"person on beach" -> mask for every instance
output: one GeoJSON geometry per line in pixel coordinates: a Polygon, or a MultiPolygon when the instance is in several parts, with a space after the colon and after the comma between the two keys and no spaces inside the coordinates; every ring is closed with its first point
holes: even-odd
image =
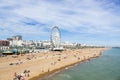
{"type": "Polygon", "coordinates": [[[48,71],[49,72],[50,72],[49,68],[48,71]]]}
{"type": "Polygon", "coordinates": [[[27,73],[27,77],[31,76],[30,75],[29,72],[30,74],[30,70],[28,70],[27,73]]]}
{"type": "Polygon", "coordinates": [[[30,73],[30,70],[27,71],[30,73]]]}
{"type": "Polygon", "coordinates": [[[43,68],[42,71],[43,72],[44,72],[43,68]]]}
{"type": "Polygon", "coordinates": [[[25,71],[23,72],[26,78],[26,76],[27,70],[23,70],[25,71]]]}
{"type": "Polygon", "coordinates": [[[21,77],[21,79],[19,80],[25,80],[24,74],[22,72],[21,77]]]}
{"type": "Polygon", "coordinates": [[[29,77],[30,76],[29,72],[30,74],[30,70],[24,70],[24,72],[23,72],[25,76],[25,77],[29,77]]]}
{"type": "Polygon", "coordinates": [[[13,80],[16,80],[17,78],[17,73],[15,71],[13,80]]]}
{"type": "Polygon", "coordinates": [[[17,78],[19,80],[21,80],[21,75],[18,75],[17,78]]]}
{"type": "Polygon", "coordinates": [[[15,71],[14,76],[15,77],[17,77],[17,73],[15,71]]]}
{"type": "Polygon", "coordinates": [[[80,57],[78,57],[78,60],[80,60],[80,57]]]}

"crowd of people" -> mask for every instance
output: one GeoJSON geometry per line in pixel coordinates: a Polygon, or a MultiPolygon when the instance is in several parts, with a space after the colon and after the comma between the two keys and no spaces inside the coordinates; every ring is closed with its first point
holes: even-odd
{"type": "Polygon", "coordinates": [[[30,70],[24,70],[23,73],[19,74],[18,75],[15,71],[14,76],[13,80],[25,80],[25,77],[29,77],[30,75],[30,70]]]}

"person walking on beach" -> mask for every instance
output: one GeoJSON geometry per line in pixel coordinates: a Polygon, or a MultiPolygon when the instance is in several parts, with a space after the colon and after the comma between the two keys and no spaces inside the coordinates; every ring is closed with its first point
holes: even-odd
{"type": "Polygon", "coordinates": [[[29,77],[30,75],[29,76],[30,70],[24,70],[24,72],[23,72],[25,76],[25,77],[29,77]]]}
{"type": "Polygon", "coordinates": [[[30,70],[28,70],[27,73],[27,77],[31,76],[30,75],[29,72],[30,74],[30,70]]]}
{"type": "Polygon", "coordinates": [[[17,73],[15,71],[13,80],[16,80],[17,78],[17,73]]]}
{"type": "Polygon", "coordinates": [[[26,78],[26,76],[27,70],[23,70],[25,71],[23,72],[26,78]]]}

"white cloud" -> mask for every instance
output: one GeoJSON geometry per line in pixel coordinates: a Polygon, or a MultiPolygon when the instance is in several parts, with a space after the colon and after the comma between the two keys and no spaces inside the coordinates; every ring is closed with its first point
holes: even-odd
{"type": "MultiPolygon", "coordinates": [[[[85,36],[91,34],[100,35],[105,37],[112,36],[119,36],[120,30],[119,32],[120,26],[119,27],[120,18],[119,11],[115,12],[120,6],[116,6],[112,1],[104,0],[101,1],[97,0],[60,0],[62,1],[54,0],[32,0],[34,1],[26,0],[20,0],[19,2],[16,0],[6,1],[8,0],[1,0],[0,8],[0,12],[2,12],[3,14],[0,13],[0,17],[2,17],[2,19],[0,19],[0,28],[8,29],[8,31],[10,30],[14,32],[12,33],[18,33],[35,35],[45,35],[50,33],[44,29],[49,29],[55,25],[58,25],[61,29],[66,30],[66,31],[75,33],[85,35],[85,36]],[[28,23],[32,23],[32,21],[29,21],[29,19],[33,20],[33,23],[36,22],[38,22],[33,25],[28,23]],[[24,22],[25,20],[28,24],[25,24],[24,22]],[[45,24],[46,25],[41,25],[41,24],[45,24]]],[[[79,35],[78,38],[79,40],[79,35]]]]}

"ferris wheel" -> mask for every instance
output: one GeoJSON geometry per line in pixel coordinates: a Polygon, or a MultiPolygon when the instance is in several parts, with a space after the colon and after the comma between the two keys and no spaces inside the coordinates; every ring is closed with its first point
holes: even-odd
{"type": "Polygon", "coordinates": [[[56,26],[52,28],[51,33],[51,37],[50,35],[51,41],[51,45],[52,49],[60,49],[61,45],[61,34],[60,29],[56,26]]]}

